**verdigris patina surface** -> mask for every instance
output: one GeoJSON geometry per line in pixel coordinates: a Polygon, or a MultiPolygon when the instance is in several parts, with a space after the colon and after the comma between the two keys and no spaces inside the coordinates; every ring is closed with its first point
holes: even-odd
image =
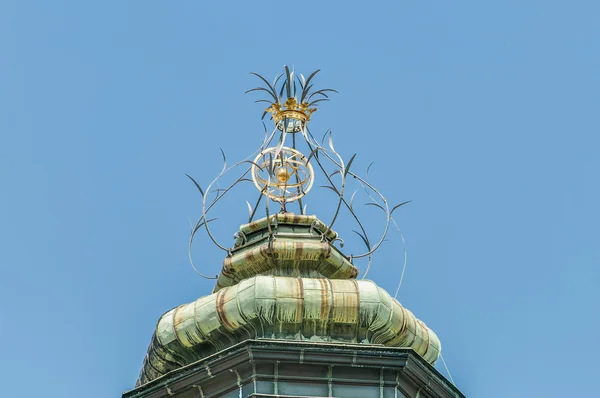
{"type": "Polygon", "coordinates": [[[355,279],[356,269],[330,242],[338,236],[333,232],[316,229],[313,236],[306,230],[312,225],[322,225],[315,216],[274,215],[270,225],[265,218],[241,228],[246,240],[238,239],[236,250],[226,259],[221,277],[225,273],[235,275],[225,279],[230,286],[224,287],[217,285],[215,293],[169,311],[160,318],[138,381],[138,386],[248,339],[264,338],[288,340],[372,344],[379,344],[390,347],[411,347],[432,365],[440,354],[440,343],[435,333],[372,281],[355,279]],[[271,238],[265,241],[262,236],[268,228],[271,232],[271,238]],[[324,277],[318,278],[306,277],[316,273],[324,277]],[[268,273],[296,276],[275,276],[268,273]],[[335,275],[338,279],[324,278],[335,275]]]}

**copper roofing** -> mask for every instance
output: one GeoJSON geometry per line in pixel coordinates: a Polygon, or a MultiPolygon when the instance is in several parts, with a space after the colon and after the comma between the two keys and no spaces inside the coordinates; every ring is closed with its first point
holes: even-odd
{"type": "Polygon", "coordinates": [[[141,372],[137,385],[141,385],[181,367],[188,365],[226,348],[248,339],[264,338],[321,342],[379,344],[390,347],[411,347],[428,362],[433,364],[440,354],[440,342],[435,333],[372,281],[340,280],[263,276],[257,276],[243,281],[238,284],[169,311],[160,318],[141,372]]]}
{"type": "Polygon", "coordinates": [[[343,279],[352,279],[358,275],[358,269],[332,244],[338,237],[337,233],[330,229],[315,216],[297,215],[290,213],[281,213],[241,226],[234,247],[224,261],[223,267],[213,293],[224,287],[235,285],[244,279],[259,275],[343,279]]]}
{"type": "Polygon", "coordinates": [[[338,234],[325,228],[315,216],[298,216],[291,214],[272,215],[270,223],[266,218],[242,226],[234,250],[226,259],[214,293],[169,311],[160,318],[140,374],[138,385],[144,384],[169,372],[192,363],[247,339],[264,338],[301,341],[378,344],[390,347],[411,347],[432,365],[440,354],[440,342],[436,334],[384,290],[371,281],[355,279],[358,271],[340,251],[331,244],[338,234]]]}

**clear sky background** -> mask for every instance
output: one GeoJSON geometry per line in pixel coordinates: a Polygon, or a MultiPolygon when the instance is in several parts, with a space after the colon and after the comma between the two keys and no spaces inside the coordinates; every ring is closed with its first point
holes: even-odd
{"type": "MultiPolygon", "coordinates": [[[[260,119],[263,107],[243,92],[259,83],[248,72],[255,71],[272,78],[287,64],[306,74],[320,67],[317,84],[341,92],[315,114],[310,126],[318,137],[331,127],[338,151],[347,159],[357,152],[357,172],[376,160],[369,174],[391,202],[413,200],[396,214],[407,243],[408,267],[398,299],[440,335],[445,360],[458,387],[470,397],[597,397],[600,260],[599,212],[600,3],[596,1],[511,0],[501,1],[238,2],[178,1],[3,1],[0,5],[0,308],[0,383],[2,396],[116,397],[134,385],[156,322],[164,311],[210,293],[213,283],[194,275],[187,258],[188,223],[200,215],[200,196],[184,173],[192,174],[204,186],[220,171],[220,146],[232,161],[246,156],[259,146],[264,131],[260,119]]],[[[402,263],[401,240],[393,232],[374,262],[369,277],[390,292],[396,289],[402,263]]],[[[256,192],[232,197],[218,212],[218,235],[228,242],[247,214],[245,200],[254,201],[256,192]]],[[[193,252],[202,270],[216,275],[225,255],[201,236],[193,252]]],[[[308,196],[308,211],[327,219],[327,203],[308,196]]],[[[361,242],[348,240],[348,252],[361,242]]]]}

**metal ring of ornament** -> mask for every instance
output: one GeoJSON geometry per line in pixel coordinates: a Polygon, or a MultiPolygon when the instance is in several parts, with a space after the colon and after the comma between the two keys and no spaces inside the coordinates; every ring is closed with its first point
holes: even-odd
{"type": "Polygon", "coordinates": [[[278,155],[277,148],[272,147],[264,150],[255,158],[252,167],[252,178],[255,185],[263,194],[274,201],[282,203],[289,203],[297,200],[309,192],[312,187],[314,180],[314,172],[312,166],[301,152],[289,147],[282,147],[278,155]]]}

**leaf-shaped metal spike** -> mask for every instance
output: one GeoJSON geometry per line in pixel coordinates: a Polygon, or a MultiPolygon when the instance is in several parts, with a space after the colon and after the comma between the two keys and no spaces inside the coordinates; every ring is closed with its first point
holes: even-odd
{"type": "Polygon", "coordinates": [[[296,83],[294,80],[293,87],[294,87],[293,92],[293,96],[296,97],[296,91],[297,93],[296,87],[296,83]]]}
{"type": "Polygon", "coordinates": [[[284,126],[284,130],[281,135],[279,144],[278,145],[276,148],[275,154],[274,157],[276,159],[278,158],[283,148],[285,141],[286,134],[287,128],[287,119],[285,119],[284,126]]]}
{"type": "Polygon", "coordinates": [[[247,207],[248,207],[249,215],[250,216],[252,216],[253,211],[252,207],[248,201],[246,201],[247,207]]]}
{"type": "Polygon", "coordinates": [[[250,73],[258,77],[265,82],[267,86],[271,91],[272,95],[276,98],[277,98],[275,89],[269,82],[269,81],[259,74],[254,72],[252,72],[250,73]]]}
{"type": "Polygon", "coordinates": [[[316,159],[318,156],[318,151],[320,150],[319,148],[315,148],[310,154],[307,159],[306,162],[307,165],[314,155],[316,159]]]}
{"type": "Polygon", "coordinates": [[[309,101],[314,95],[321,95],[324,97],[329,98],[329,96],[324,93],[327,92],[334,92],[339,94],[340,93],[336,90],[332,89],[322,89],[311,93],[308,98],[309,101]]]}
{"type": "Polygon", "coordinates": [[[394,211],[398,208],[406,204],[411,202],[411,200],[407,201],[406,201],[397,205],[392,208],[390,212],[390,217],[394,211]]]}
{"type": "Polygon", "coordinates": [[[385,212],[386,212],[385,208],[377,203],[373,202],[368,202],[370,203],[366,203],[365,205],[374,206],[379,208],[385,212]]]}
{"type": "Polygon", "coordinates": [[[371,250],[371,246],[369,241],[367,237],[355,230],[353,230],[353,232],[360,236],[369,251],[371,250]]]}
{"type": "Polygon", "coordinates": [[[282,73],[283,74],[278,74],[274,80],[273,87],[274,88],[276,88],[277,83],[279,80],[284,74],[282,73]]]}
{"type": "Polygon", "coordinates": [[[368,178],[369,171],[372,166],[375,162],[376,161],[372,161],[369,165],[366,170],[366,176],[367,180],[368,178]]]}
{"type": "Polygon", "coordinates": [[[322,97],[329,98],[325,93],[319,92],[314,92],[316,93],[310,93],[312,94],[308,97],[309,101],[311,97],[312,98],[315,95],[321,95],[322,97]]]}
{"type": "Polygon", "coordinates": [[[351,210],[353,210],[353,203],[355,196],[358,191],[356,190],[355,190],[351,197],[349,204],[350,211],[351,210]]]}
{"type": "Polygon", "coordinates": [[[260,165],[253,161],[247,159],[240,162],[239,164],[248,163],[256,167],[260,170],[263,171],[263,169],[260,165]]]}
{"type": "Polygon", "coordinates": [[[309,102],[309,106],[312,106],[320,102],[325,101],[329,101],[329,99],[325,98],[321,98],[323,99],[318,99],[310,103],[309,102]]]}
{"type": "MultiPolygon", "coordinates": [[[[268,176],[270,181],[271,175],[272,175],[274,170],[273,157],[271,153],[269,155],[269,161],[268,166],[269,164],[268,172],[268,176]]],[[[267,187],[268,185],[264,186],[267,187]]]]}
{"type": "Polygon", "coordinates": [[[323,93],[327,92],[334,92],[339,94],[340,93],[336,90],[327,88],[326,89],[322,89],[311,93],[311,96],[317,94],[321,94],[326,96],[328,96],[323,93]]]}
{"type": "Polygon", "coordinates": [[[305,215],[307,214],[306,210],[307,212],[307,205],[305,204],[303,208],[303,214],[305,215]]]}
{"type": "Polygon", "coordinates": [[[283,92],[286,87],[286,81],[284,81],[279,92],[279,97],[282,98],[283,96],[283,92]]]}
{"type": "Polygon", "coordinates": [[[310,86],[304,88],[301,95],[300,103],[302,103],[308,94],[309,94],[310,90],[313,86],[314,85],[310,85],[310,86]]]}
{"type": "Polygon", "coordinates": [[[330,132],[329,136],[329,140],[328,142],[330,149],[334,152],[336,152],[333,145],[332,133],[330,132]]]}
{"type": "Polygon", "coordinates": [[[354,160],[356,156],[356,154],[354,154],[349,161],[346,166],[344,170],[344,178],[346,177],[354,160]]]}
{"type": "Polygon", "coordinates": [[[272,94],[269,90],[264,88],[265,87],[256,87],[245,91],[244,93],[249,93],[254,91],[258,91],[261,90],[266,91],[270,94],[272,95],[272,94]]]}
{"type": "Polygon", "coordinates": [[[204,192],[200,186],[190,175],[186,174],[185,174],[195,185],[201,194],[203,196],[204,196],[204,192]]]}
{"type": "Polygon", "coordinates": [[[314,85],[309,83],[317,72],[318,74],[318,70],[312,73],[306,81],[301,96],[303,99],[303,100],[307,98],[307,97],[310,93],[313,86],[314,85]]]}
{"type": "Polygon", "coordinates": [[[304,91],[304,86],[305,80],[302,74],[298,73],[296,76],[296,79],[299,83],[302,91],[303,89],[304,91]]]}
{"type": "Polygon", "coordinates": [[[299,73],[299,76],[301,80],[302,86],[303,89],[306,85],[306,80],[303,74],[299,73]]]}
{"type": "Polygon", "coordinates": [[[256,100],[253,102],[258,103],[263,102],[271,104],[272,102],[273,101],[258,99],[260,100],[256,100]]]}
{"type": "Polygon", "coordinates": [[[329,178],[333,178],[332,177],[338,174],[341,174],[341,171],[340,170],[336,170],[330,174],[329,177],[329,178]]]}
{"type": "Polygon", "coordinates": [[[339,191],[335,188],[331,186],[325,185],[323,185],[320,187],[329,189],[331,190],[337,194],[339,195],[339,191]]]}
{"type": "Polygon", "coordinates": [[[321,71],[319,69],[311,73],[307,79],[305,85],[305,87],[307,87],[314,76],[319,72],[321,71]]]}
{"type": "Polygon", "coordinates": [[[324,145],[325,137],[326,139],[327,135],[331,133],[331,131],[332,130],[328,129],[323,136],[321,142],[322,145],[324,145]]]}
{"type": "Polygon", "coordinates": [[[221,152],[223,159],[224,164],[223,169],[224,170],[226,169],[227,161],[226,156],[222,148],[219,148],[221,152]]]}
{"type": "Polygon", "coordinates": [[[292,82],[290,71],[287,65],[285,65],[285,69],[287,77],[286,84],[287,88],[286,93],[287,93],[287,97],[290,98],[292,96],[291,93],[291,80],[292,82]]]}
{"type": "Polygon", "coordinates": [[[274,102],[278,102],[278,99],[276,95],[275,95],[270,91],[269,90],[262,87],[258,87],[246,91],[245,93],[249,93],[255,91],[264,91],[268,93],[274,98],[274,102]]]}

